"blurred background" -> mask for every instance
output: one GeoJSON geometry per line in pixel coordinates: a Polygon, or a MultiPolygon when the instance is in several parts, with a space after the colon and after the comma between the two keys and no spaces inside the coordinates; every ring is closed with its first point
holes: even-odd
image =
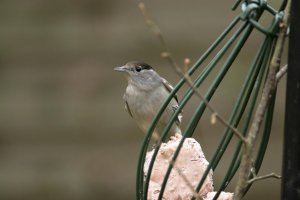
{"type": "MultiPolygon", "coordinates": [[[[112,1],[94,0],[28,0],[24,1],[14,0],[0,0],[0,199],[11,200],[21,199],[26,200],[49,199],[53,200],[110,199],[135,199],[135,179],[137,160],[144,135],[125,111],[122,97],[127,83],[122,75],[113,71],[113,67],[119,66],[131,60],[143,60],[154,66],[156,70],[174,85],[179,79],[166,61],[160,58],[161,47],[158,40],[147,27],[135,1],[116,0],[112,1]]],[[[215,1],[195,0],[184,1],[178,0],[153,0],[145,2],[150,14],[159,25],[178,63],[182,64],[187,56],[194,62],[208,47],[240,11],[231,12],[232,0],[215,1]]],[[[284,79],[280,84],[276,105],[273,129],[269,146],[260,174],[273,172],[281,174],[281,166],[285,84],[284,79]]],[[[280,199],[280,180],[269,179],[254,184],[245,199],[280,199]]],[[[221,134],[215,131],[219,126],[213,127],[207,119],[199,125],[197,136],[208,159],[212,154],[221,134]]],[[[236,96],[234,92],[240,87],[238,74],[234,74],[226,83],[213,104],[224,113],[227,108],[226,104],[232,105],[236,96]]],[[[247,49],[251,53],[256,51],[252,47],[261,41],[253,38],[247,49]]],[[[239,61],[241,66],[250,59],[245,52],[239,61]]],[[[214,179],[217,188],[222,176],[217,173],[214,179]]],[[[185,111],[187,117],[193,110],[192,108],[185,111]]]]}

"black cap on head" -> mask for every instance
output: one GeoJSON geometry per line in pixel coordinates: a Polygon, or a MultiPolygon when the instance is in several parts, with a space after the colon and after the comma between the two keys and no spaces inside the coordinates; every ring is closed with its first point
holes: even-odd
{"type": "Polygon", "coordinates": [[[148,64],[142,61],[130,61],[132,62],[128,62],[127,64],[132,65],[135,67],[141,67],[141,69],[145,70],[149,70],[153,68],[148,64]]]}

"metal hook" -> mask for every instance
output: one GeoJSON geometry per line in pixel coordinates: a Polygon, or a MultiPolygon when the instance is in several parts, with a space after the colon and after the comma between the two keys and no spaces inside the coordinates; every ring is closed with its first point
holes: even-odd
{"type": "Polygon", "coordinates": [[[259,9],[259,5],[255,3],[253,3],[247,4],[245,1],[242,5],[242,11],[243,11],[241,15],[240,14],[240,18],[243,20],[246,20],[254,10],[258,10],[259,9]]]}

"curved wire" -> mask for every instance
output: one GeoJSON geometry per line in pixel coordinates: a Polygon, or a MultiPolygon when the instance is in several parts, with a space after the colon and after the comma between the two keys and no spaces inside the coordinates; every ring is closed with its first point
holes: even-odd
{"type": "MultiPolygon", "coordinates": [[[[252,93],[251,101],[250,102],[250,106],[247,112],[248,113],[245,120],[242,130],[243,135],[245,135],[248,129],[251,119],[255,106],[260,87],[263,81],[263,76],[267,68],[266,66],[270,52],[270,45],[272,45],[272,41],[270,38],[264,42],[260,48],[260,50],[257,55],[252,66],[248,77],[246,78],[245,85],[247,85],[247,88],[244,93],[241,88],[241,92],[246,94],[243,98],[245,99],[249,99],[252,93]]],[[[232,159],[225,176],[218,191],[214,197],[214,200],[217,199],[221,192],[223,190],[226,188],[229,182],[237,171],[238,167],[234,168],[235,165],[239,167],[240,157],[239,159],[240,152],[243,142],[239,141],[232,157],[232,159]]],[[[241,116],[237,116],[235,120],[237,123],[241,118],[241,116]]],[[[245,107],[245,103],[243,103],[245,107]]],[[[239,104],[239,102],[236,103],[239,104]]]]}

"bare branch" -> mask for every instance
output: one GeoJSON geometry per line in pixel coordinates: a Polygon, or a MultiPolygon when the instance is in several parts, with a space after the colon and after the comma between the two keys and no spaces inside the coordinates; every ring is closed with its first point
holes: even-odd
{"type": "Polygon", "coordinates": [[[266,179],[271,178],[281,179],[282,178],[281,176],[274,173],[272,173],[265,175],[261,176],[257,176],[249,180],[248,179],[248,184],[250,184],[254,182],[266,179]]]}
{"type": "MultiPolygon", "coordinates": [[[[175,70],[178,74],[179,75],[184,78],[186,82],[193,90],[198,97],[205,103],[207,107],[213,114],[218,121],[225,126],[230,128],[235,135],[242,141],[245,142],[245,138],[242,135],[238,130],[238,129],[234,127],[230,124],[228,124],[226,120],[220,115],[201,93],[198,88],[196,88],[193,84],[193,82],[190,77],[187,73],[183,73],[181,69],[176,65],[172,65],[177,68],[175,70]]],[[[172,59],[169,55],[167,58],[168,59],[170,63],[172,63],[172,59]]]]}
{"type": "Polygon", "coordinates": [[[223,116],[220,115],[201,93],[193,84],[193,82],[188,74],[183,72],[183,71],[178,65],[174,59],[161,32],[160,29],[156,23],[152,20],[151,20],[147,14],[146,9],[144,3],[139,3],[139,7],[144,17],[147,24],[154,33],[159,39],[164,50],[161,54],[162,57],[167,59],[170,64],[177,74],[185,79],[185,81],[188,85],[195,93],[205,104],[209,110],[213,113],[218,121],[225,126],[230,128],[234,134],[235,135],[242,141],[245,143],[245,139],[238,129],[234,127],[225,120],[223,116]]]}
{"type": "Polygon", "coordinates": [[[273,95],[277,85],[276,74],[279,69],[285,40],[286,29],[287,29],[289,22],[289,13],[291,0],[288,0],[287,5],[285,9],[285,14],[282,22],[279,26],[279,32],[275,47],[270,64],[269,68],[269,72],[267,78],[265,86],[264,85],[262,96],[258,106],[251,126],[248,134],[246,138],[246,143],[244,143],[242,151],[242,156],[240,168],[241,169],[239,175],[237,184],[235,189],[234,198],[235,200],[239,200],[242,198],[246,188],[247,188],[248,182],[247,180],[251,170],[251,161],[253,157],[254,152],[254,148],[257,136],[262,124],[263,119],[272,96],[273,95]]]}
{"type": "Polygon", "coordinates": [[[287,72],[288,65],[286,64],[285,66],[281,67],[279,71],[278,71],[276,75],[276,78],[277,84],[281,79],[287,72]]]}

